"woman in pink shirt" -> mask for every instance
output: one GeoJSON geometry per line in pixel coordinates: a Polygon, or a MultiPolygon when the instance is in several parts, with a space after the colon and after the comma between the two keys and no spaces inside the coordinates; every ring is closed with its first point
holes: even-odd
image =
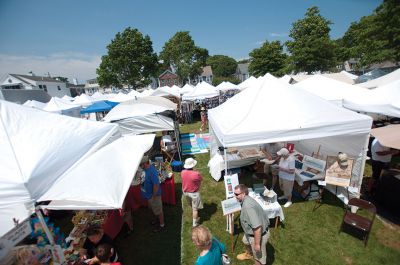
{"type": "Polygon", "coordinates": [[[200,193],[200,189],[201,183],[203,179],[199,172],[193,169],[198,162],[192,158],[185,159],[184,169],[181,173],[182,181],[182,187],[183,193],[192,208],[193,222],[193,227],[199,225],[199,221],[200,219],[198,215],[198,210],[203,208],[203,203],[201,199],[200,193]]]}

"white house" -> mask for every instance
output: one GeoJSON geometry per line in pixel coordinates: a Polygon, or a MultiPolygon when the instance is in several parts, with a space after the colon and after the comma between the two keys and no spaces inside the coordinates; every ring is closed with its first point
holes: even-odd
{"type": "Polygon", "coordinates": [[[61,98],[66,95],[71,96],[69,88],[67,88],[66,83],[57,80],[53,78],[49,77],[30,75],[8,74],[4,79],[0,80],[0,85],[2,90],[11,89],[20,89],[29,90],[38,89],[47,92],[50,96],[55,97],[59,97],[61,98]]]}

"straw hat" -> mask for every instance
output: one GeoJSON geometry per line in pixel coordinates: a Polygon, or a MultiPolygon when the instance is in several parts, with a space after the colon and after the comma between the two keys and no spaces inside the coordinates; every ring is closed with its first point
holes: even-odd
{"type": "Polygon", "coordinates": [[[197,161],[195,159],[191,158],[187,158],[185,161],[184,168],[186,169],[190,169],[194,167],[195,165],[196,167],[197,161]]]}
{"type": "Polygon", "coordinates": [[[348,166],[348,159],[347,154],[343,153],[339,153],[338,156],[338,162],[340,166],[348,166]]]}

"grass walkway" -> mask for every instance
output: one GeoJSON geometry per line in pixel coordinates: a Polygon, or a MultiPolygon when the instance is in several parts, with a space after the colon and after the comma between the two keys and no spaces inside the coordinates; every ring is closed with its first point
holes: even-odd
{"type": "MultiPolygon", "coordinates": [[[[314,201],[298,201],[289,208],[284,210],[286,220],[283,226],[276,229],[271,228],[271,237],[267,246],[268,256],[268,264],[284,265],[325,264],[349,264],[353,265],[386,264],[399,264],[400,258],[400,234],[399,227],[385,224],[380,220],[376,218],[367,248],[365,249],[362,241],[352,235],[345,233],[337,234],[343,214],[343,208],[340,202],[332,195],[326,192],[327,196],[326,202],[313,213],[314,201]]],[[[163,264],[167,265],[186,264],[194,264],[199,252],[192,243],[190,234],[192,225],[191,210],[186,203],[181,204],[181,181],[180,174],[175,174],[177,206],[164,206],[167,228],[165,232],[153,235],[149,223],[151,215],[148,209],[140,209],[134,212],[135,233],[128,238],[123,238],[123,233],[117,237],[116,244],[121,254],[124,258],[124,264],[163,264]]],[[[201,154],[193,156],[198,162],[196,167],[204,177],[201,192],[204,203],[204,208],[200,213],[202,224],[208,227],[216,237],[226,244],[234,264],[254,264],[250,261],[240,262],[236,260],[236,255],[244,250],[241,241],[242,233],[238,220],[236,220],[236,233],[234,239],[234,253],[230,251],[231,241],[230,235],[225,231],[226,222],[222,214],[220,201],[225,198],[224,185],[222,181],[216,182],[209,176],[207,165],[209,158],[209,154],[201,154]]],[[[184,133],[197,131],[201,127],[199,123],[181,126],[181,132],[184,133]]],[[[238,180],[250,186],[257,181],[252,179],[249,174],[238,180]]]]}

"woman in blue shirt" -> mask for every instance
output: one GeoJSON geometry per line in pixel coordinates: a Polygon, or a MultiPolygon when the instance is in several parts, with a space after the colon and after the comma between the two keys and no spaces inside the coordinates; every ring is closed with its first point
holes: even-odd
{"type": "Polygon", "coordinates": [[[205,227],[200,225],[192,229],[192,241],[199,250],[201,251],[194,265],[222,265],[222,253],[225,253],[225,246],[214,237],[212,235],[209,229],[205,227]]]}

